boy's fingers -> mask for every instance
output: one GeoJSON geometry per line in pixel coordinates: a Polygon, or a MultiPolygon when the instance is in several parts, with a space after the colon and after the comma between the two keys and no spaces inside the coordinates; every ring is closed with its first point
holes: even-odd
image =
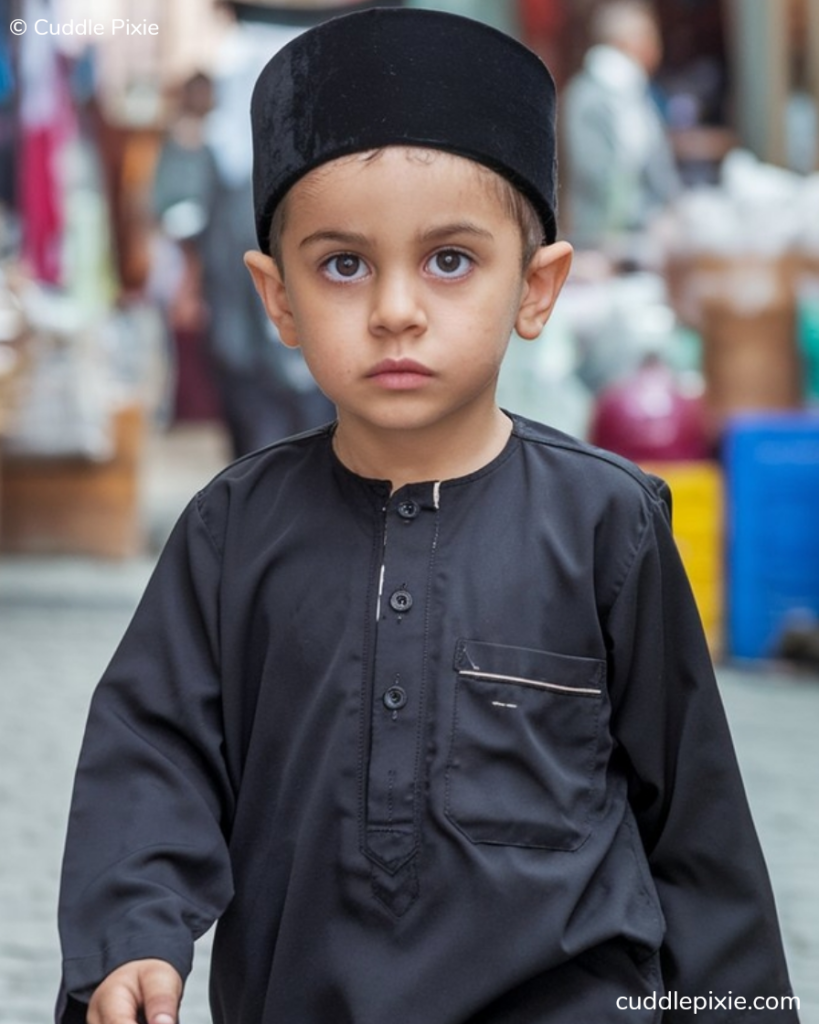
{"type": "Polygon", "coordinates": [[[147,1024],[177,1024],[178,1011],[182,993],[182,980],[174,968],[162,961],[152,961],[147,969],[141,973],[141,983],[142,1003],[147,1024]]]}
{"type": "Polygon", "coordinates": [[[87,1020],[90,1024],[177,1024],[179,1005],[182,993],[182,981],[176,970],[167,963],[159,960],[148,960],[129,963],[116,970],[103,981],[94,994],[89,1005],[87,1020]]]}
{"type": "Polygon", "coordinates": [[[140,1020],[138,1002],[136,995],[131,989],[125,986],[106,985],[97,989],[90,1002],[87,1017],[88,1024],[136,1024],[140,1020]]]}

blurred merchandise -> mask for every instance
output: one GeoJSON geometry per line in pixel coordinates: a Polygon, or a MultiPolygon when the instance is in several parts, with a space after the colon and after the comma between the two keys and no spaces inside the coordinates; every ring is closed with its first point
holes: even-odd
{"type": "Polygon", "coordinates": [[[656,356],[649,356],[636,371],[609,385],[599,394],[595,403],[589,434],[592,443],[638,462],[649,460],[668,461],[705,459],[710,452],[704,417],[702,395],[698,388],[692,392],[686,389],[682,380],[656,356]]]}
{"type": "Polygon", "coordinates": [[[5,436],[24,398],[26,375],[29,363],[28,343],[29,339],[28,327],[18,298],[8,284],[4,274],[0,273],[0,440],[5,436]]]}
{"type": "Polygon", "coordinates": [[[7,552],[35,554],[78,554],[112,558],[131,557],[139,552],[144,542],[140,500],[140,463],[144,440],[145,416],[139,405],[124,406],[114,414],[110,436],[112,457],[104,462],[78,457],[9,457],[4,460],[2,487],[0,491],[0,547],[7,552]]]}
{"type": "Polygon", "coordinates": [[[713,435],[718,437],[728,417],[743,410],[797,409],[802,403],[801,371],[796,342],[795,308],[787,264],[762,264],[744,263],[712,271],[714,278],[721,281],[721,295],[705,302],[703,312],[703,362],[709,418],[713,435]]]}
{"type": "MultiPolygon", "coordinates": [[[[0,371],[0,414],[4,433],[0,503],[0,549],[13,552],[90,554],[107,557],[126,557],[137,553],[143,541],[139,495],[141,456],[147,422],[161,403],[165,385],[164,333],[155,309],[138,302],[91,315],[83,303],[63,292],[23,278],[11,296],[20,295],[16,312],[24,325],[13,401],[8,401],[0,371]]],[[[0,328],[11,320],[0,307],[0,328]]]]}
{"type": "Polygon", "coordinates": [[[577,264],[584,276],[574,270],[561,296],[559,308],[574,339],[577,372],[584,385],[595,394],[618,379],[637,370],[648,356],[655,355],[676,371],[697,375],[701,361],[700,340],[696,332],[680,324],[668,300],[666,284],[662,276],[648,272],[614,276],[605,273],[602,264],[591,274],[586,252],[577,264]]]}
{"type": "Polygon", "coordinates": [[[803,274],[800,280],[797,295],[797,333],[802,363],[802,376],[805,400],[809,403],[819,403],[819,258],[815,264],[803,274]]]}
{"type": "Polygon", "coordinates": [[[99,339],[93,330],[63,318],[57,326],[45,326],[41,321],[33,330],[30,346],[31,371],[24,399],[11,422],[5,448],[7,455],[77,455],[100,460],[110,457],[112,449],[109,414],[108,377],[107,369],[98,354],[99,339]]]}
{"type": "MultiPolygon", "coordinates": [[[[65,195],[62,178],[62,162],[66,145],[76,132],[76,122],[64,66],[58,56],[54,35],[32,31],[19,35],[19,130],[18,199],[22,228],[22,255],[38,280],[55,284],[62,280],[61,244],[65,215],[64,205],[65,195]]],[[[49,20],[54,12],[47,0],[25,0],[22,7],[26,22],[33,25],[39,19],[49,20]]]]}
{"type": "MultiPolygon", "coordinates": [[[[14,407],[3,411],[2,511],[0,540],[5,550],[56,551],[124,556],[135,551],[139,542],[138,464],[145,424],[159,416],[167,390],[167,342],[161,318],[155,308],[124,287],[121,270],[133,250],[118,229],[125,160],[114,159],[113,130],[100,111],[99,56],[122,43],[120,38],[92,51],[86,37],[63,30],[77,13],[45,0],[23,0],[19,13],[31,28],[39,18],[60,27],[60,33],[28,31],[14,40],[17,70],[18,150],[16,201],[0,225],[3,267],[26,328],[14,407]]],[[[145,43],[129,38],[127,69],[129,75],[147,47],[157,48],[153,37],[145,43]]]]}
{"type": "Polygon", "coordinates": [[[723,458],[726,479],[727,607],[727,652],[735,658],[773,658],[779,649],[783,635],[792,628],[795,617],[819,616],[819,414],[803,413],[748,414],[730,419],[726,428],[723,458]]]}
{"type": "Polygon", "coordinates": [[[102,461],[114,456],[113,418],[122,406],[136,404],[147,411],[157,407],[164,384],[164,334],[154,308],[137,304],[100,315],[89,315],[81,303],[62,292],[28,280],[20,290],[23,311],[31,333],[27,348],[30,365],[25,394],[8,426],[5,449],[8,456],[51,457],[73,456],[102,461]]]}
{"type": "Polygon", "coordinates": [[[720,186],[690,190],[654,227],[656,244],[664,251],[670,299],[681,320],[702,333],[706,399],[712,431],[717,439],[728,417],[741,411],[799,409],[804,403],[803,367],[797,333],[797,305],[802,294],[803,318],[810,319],[810,279],[819,280],[819,174],[808,177],[762,163],[749,153],[735,150],[723,162],[720,186]]]}
{"type": "MultiPolygon", "coordinates": [[[[138,6],[130,0],[97,0],[97,12],[90,11],[88,0],[56,0],[60,15],[52,14],[51,21],[104,22],[104,34],[93,40],[95,67],[96,93],[106,121],[119,126],[138,127],[155,124],[160,115],[162,82],[183,62],[207,59],[209,48],[217,31],[217,21],[212,4],[203,4],[197,0],[177,0],[172,4],[164,4],[159,0],[141,0],[138,6]]],[[[75,59],[87,52],[88,37],[62,34],[53,38],[65,53],[75,59]]]]}
{"type": "Polygon", "coordinates": [[[685,191],[665,214],[653,223],[651,231],[657,235],[668,258],[685,260],[702,255],[725,258],[751,256],[757,259],[775,260],[789,253],[815,246],[819,249],[819,225],[813,217],[819,200],[819,175],[807,177],[759,161],[747,151],[735,150],[728,154],[722,164],[719,183],[713,186],[703,186],[685,191]]]}
{"type": "Polygon", "coordinates": [[[78,306],[91,315],[110,309],[115,300],[118,286],[112,254],[112,235],[109,209],[98,150],[91,139],[77,135],[64,146],[62,169],[63,195],[63,222],[60,241],[60,286],[78,306]]]}
{"type": "Polygon", "coordinates": [[[642,462],[642,469],[661,477],[669,484],[672,494],[672,527],[674,536],[689,578],[711,652],[714,658],[721,656],[723,650],[724,604],[723,584],[724,566],[724,487],[722,470],[718,462],[711,461],[642,462]]]}

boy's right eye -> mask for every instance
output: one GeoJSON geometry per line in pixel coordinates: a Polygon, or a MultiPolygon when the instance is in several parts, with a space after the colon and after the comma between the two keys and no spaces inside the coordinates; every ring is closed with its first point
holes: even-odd
{"type": "Polygon", "coordinates": [[[342,253],[329,258],[322,263],[322,269],[326,276],[335,281],[348,281],[361,279],[367,272],[367,266],[361,258],[351,253],[342,253]]]}

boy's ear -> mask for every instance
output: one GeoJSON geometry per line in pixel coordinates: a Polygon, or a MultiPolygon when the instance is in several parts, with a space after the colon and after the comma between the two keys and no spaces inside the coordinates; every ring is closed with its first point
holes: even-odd
{"type": "Polygon", "coordinates": [[[522,338],[533,340],[538,337],[550,316],[555,303],[571,268],[573,252],[571,245],[564,241],[540,247],[532,258],[524,273],[524,286],[515,326],[517,332],[522,338]]]}
{"type": "Polygon", "coordinates": [[[250,273],[257,291],[263,303],[268,316],[275,325],[284,344],[292,348],[298,347],[298,340],[283,278],[280,269],[273,258],[255,250],[250,250],[244,254],[244,263],[250,273]]]}

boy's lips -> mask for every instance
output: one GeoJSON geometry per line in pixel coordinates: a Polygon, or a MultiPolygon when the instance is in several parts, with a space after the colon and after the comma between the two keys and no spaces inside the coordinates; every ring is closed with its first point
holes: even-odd
{"type": "Polygon", "coordinates": [[[392,390],[412,389],[419,386],[429,380],[433,375],[432,371],[422,364],[410,359],[384,359],[371,369],[366,376],[384,388],[392,390]]]}

